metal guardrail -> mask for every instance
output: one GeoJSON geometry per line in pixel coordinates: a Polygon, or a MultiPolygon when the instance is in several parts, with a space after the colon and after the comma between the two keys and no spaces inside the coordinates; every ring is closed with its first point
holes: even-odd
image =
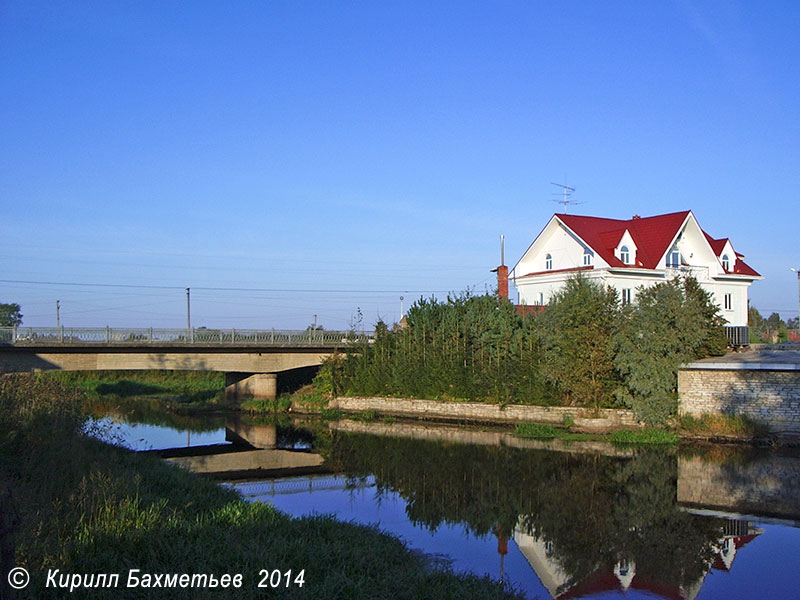
{"type": "Polygon", "coordinates": [[[220,346],[243,345],[289,347],[301,346],[324,347],[334,347],[362,342],[371,342],[374,338],[374,332],[366,331],[297,330],[215,329],[202,328],[192,329],[122,328],[96,328],[0,327],[0,343],[16,345],[116,345],[140,346],[145,345],[189,345],[220,346]]]}

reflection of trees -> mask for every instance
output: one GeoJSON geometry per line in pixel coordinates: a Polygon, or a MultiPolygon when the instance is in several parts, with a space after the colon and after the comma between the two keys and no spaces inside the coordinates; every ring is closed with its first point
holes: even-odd
{"type": "Polygon", "coordinates": [[[337,434],[326,452],[333,468],[357,476],[374,475],[379,489],[397,492],[407,501],[407,514],[414,523],[434,530],[443,523],[464,525],[475,535],[513,531],[517,527],[552,545],[554,559],[573,580],[580,580],[591,573],[625,559],[635,561],[637,575],[667,584],[688,586],[706,574],[721,531],[721,520],[689,515],[676,509],[677,466],[674,452],[642,450],[633,459],[497,447],[459,445],[362,435],[337,434]]]}
{"type": "Polygon", "coordinates": [[[85,400],[83,408],[87,415],[98,419],[106,417],[130,423],[138,423],[200,433],[217,430],[225,426],[225,416],[193,416],[176,413],[171,411],[166,408],[163,401],[159,399],[137,398],[130,398],[122,401],[118,400],[92,399],[85,400]]]}

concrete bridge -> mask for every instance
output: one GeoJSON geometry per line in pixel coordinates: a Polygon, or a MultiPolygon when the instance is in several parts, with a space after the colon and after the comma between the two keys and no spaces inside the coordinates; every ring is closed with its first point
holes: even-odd
{"type": "Polygon", "coordinates": [[[0,372],[15,372],[57,370],[193,370],[226,372],[226,394],[237,397],[246,396],[274,398],[277,392],[277,374],[320,365],[324,359],[337,351],[345,351],[355,344],[372,340],[372,332],[264,330],[180,329],[62,328],[0,328],[0,372]]]}

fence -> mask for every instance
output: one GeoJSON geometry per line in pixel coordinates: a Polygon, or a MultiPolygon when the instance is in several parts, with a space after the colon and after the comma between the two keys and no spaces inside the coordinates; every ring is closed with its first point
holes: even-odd
{"type": "Polygon", "coordinates": [[[287,347],[305,346],[320,347],[333,347],[372,340],[375,332],[363,331],[297,330],[213,329],[203,328],[193,329],[119,328],[90,328],[2,327],[0,331],[0,343],[20,346],[31,345],[128,345],[132,346],[149,345],[203,345],[207,346],[244,345],[287,347]]]}

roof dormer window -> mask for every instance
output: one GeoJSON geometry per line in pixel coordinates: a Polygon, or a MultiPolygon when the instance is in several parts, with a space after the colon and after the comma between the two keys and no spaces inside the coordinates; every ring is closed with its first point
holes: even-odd
{"type": "Polygon", "coordinates": [[[552,270],[553,266],[552,258],[551,254],[548,253],[545,258],[545,269],[548,270],[552,270]]]}
{"type": "Polygon", "coordinates": [[[584,250],[583,261],[583,265],[586,266],[591,266],[592,264],[592,255],[591,251],[587,248],[584,250]]]}
{"type": "Polygon", "coordinates": [[[729,258],[727,254],[726,254],[722,256],[722,264],[723,268],[726,272],[730,270],[730,265],[729,258]]]}
{"type": "Polygon", "coordinates": [[[630,264],[630,252],[627,246],[622,246],[620,249],[620,260],[625,264],[630,264]]]}
{"type": "Polygon", "coordinates": [[[667,260],[666,263],[667,267],[679,267],[681,263],[680,258],[680,253],[677,247],[675,245],[667,256],[667,260]]]}

